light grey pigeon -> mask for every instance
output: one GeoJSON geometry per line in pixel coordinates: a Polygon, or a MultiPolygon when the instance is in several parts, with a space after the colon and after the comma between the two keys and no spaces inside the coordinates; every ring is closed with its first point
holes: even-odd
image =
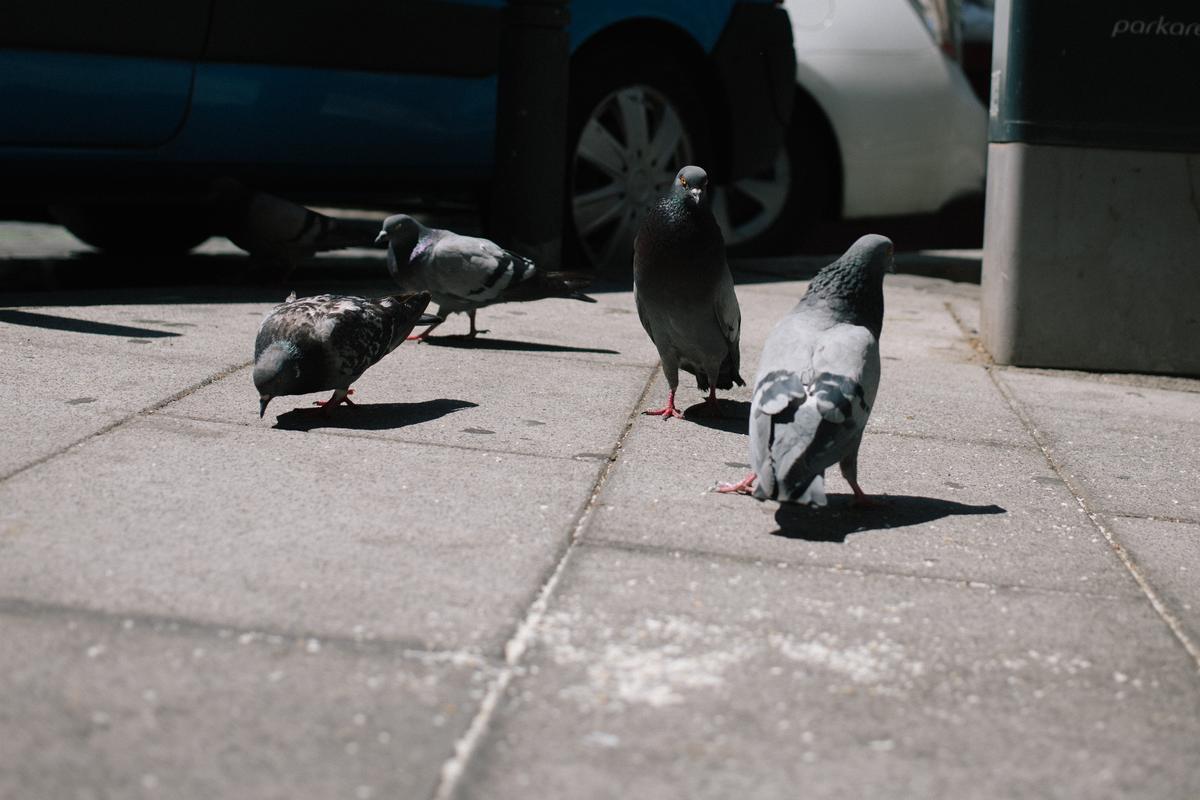
{"type": "MultiPolygon", "coordinates": [[[[387,218],[378,234],[377,242],[388,242],[388,270],[398,284],[407,291],[429,291],[438,306],[438,315],[444,318],[450,313],[467,312],[470,322],[469,336],[473,337],[482,332],[476,328],[476,312],[478,308],[498,303],[558,297],[590,302],[596,301],[581,292],[592,280],[587,273],[541,270],[532,260],[507,250],[487,239],[458,234],[447,230],[428,228],[407,214],[397,214],[387,218]]],[[[432,330],[432,326],[416,338],[425,338],[432,330]]]]}
{"type": "Polygon", "coordinates": [[[712,415],[720,416],[715,390],[746,384],[740,374],[740,310],[726,258],[723,237],[708,202],[706,172],[697,166],[686,166],[678,172],[671,190],[647,213],[634,242],[634,295],[641,323],[657,348],[670,391],[665,408],[643,412],[668,418],[684,416],[674,405],[680,368],[696,376],[698,389],[708,391],[707,407],[712,415]]]}
{"type": "Polygon", "coordinates": [[[867,419],[873,406],[880,379],[879,339],[884,316],[883,277],[894,269],[892,240],[872,233],[857,240],[846,253],[817,273],[801,301],[776,325],[766,342],[757,375],[749,425],[751,462],[754,472],[737,485],[722,485],[718,491],[752,493],[757,499],[825,506],[824,470],[836,463],[853,490],[856,502],[868,502],[857,480],[857,457],[867,419]]]}
{"type": "Polygon", "coordinates": [[[317,253],[354,247],[373,247],[377,222],[369,220],[335,219],[283,198],[250,188],[230,177],[221,177],[212,183],[218,232],[258,260],[291,269],[301,260],[317,253]]]}
{"type": "Polygon", "coordinates": [[[351,296],[327,294],[298,299],[293,292],[285,302],[275,307],[261,322],[255,344],[253,379],[260,396],[260,417],[275,396],[303,394],[333,389],[334,393],[328,401],[315,401],[316,405],[331,409],[342,402],[353,405],[348,396],[354,392],[350,387],[364,372],[403,342],[415,325],[438,323],[441,319],[423,313],[431,300],[429,293],[410,294],[373,299],[351,296]]]}

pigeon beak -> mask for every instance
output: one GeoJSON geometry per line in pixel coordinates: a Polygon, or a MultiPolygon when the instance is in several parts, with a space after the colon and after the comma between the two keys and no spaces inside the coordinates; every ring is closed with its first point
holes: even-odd
{"type": "Polygon", "coordinates": [[[433,314],[422,314],[415,324],[415,326],[430,325],[440,324],[445,321],[443,318],[433,314]]]}
{"type": "Polygon", "coordinates": [[[264,395],[266,394],[260,396],[260,419],[264,417],[266,407],[273,397],[270,395],[264,395]]]}
{"type": "Polygon", "coordinates": [[[380,244],[386,241],[388,237],[388,235],[386,231],[381,230],[377,236],[375,240],[376,245],[380,244]]]}
{"type": "Polygon", "coordinates": [[[698,187],[688,188],[687,193],[693,203],[699,205],[701,201],[703,190],[698,187]]]}

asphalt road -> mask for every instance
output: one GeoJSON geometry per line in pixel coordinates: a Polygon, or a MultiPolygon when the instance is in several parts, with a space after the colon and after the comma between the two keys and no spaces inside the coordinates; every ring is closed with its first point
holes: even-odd
{"type": "MultiPolygon", "coordinates": [[[[832,507],[803,513],[709,491],[746,471],[748,388],[724,396],[725,421],[663,420],[638,414],[666,395],[656,358],[624,286],[598,286],[596,306],[555,299],[480,311],[484,338],[403,345],[356,384],[358,406],[322,416],[305,397],[277,400],[261,421],[248,367],[258,320],[288,291],[388,291],[379,251],[316,259],[282,282],[253,272],[230,244],[215,239],[194,257],[133,262],[90,255],[53,226],[0,223],[0,392],[0,568],[0,798],[116,797],[375,798],[1197,797],[1200,786],[1200,381],[995,368],[977,346],[977,286],[907,273],[887,278],[882,385],[860,458],[860,481],[885,502],[873,510],[848,507],[848,488],[831,472],[832,507]]],[[[740,264],[744,372],[752,375],[764,340],[820,258],[740,264]]],[[[910,273],[977,268],[978,252],[906,254],[910,273]]],[[[680,393],[686,407],[703,399],[691,386],[680,393]]]]}

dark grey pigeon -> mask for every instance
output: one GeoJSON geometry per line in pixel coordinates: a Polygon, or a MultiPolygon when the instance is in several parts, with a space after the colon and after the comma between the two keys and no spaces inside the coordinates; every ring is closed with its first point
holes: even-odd
{"type": "MultiPolygon", "coordinates": [[[[489,240],[426,227],[408,215],[398,214],[386,218],[376,242],[388,242],[388,267],[392,276],[401,287],[409,291],[428,291],[438,306],[438,315],[444,317],[451,313],[466,312],[470,320],[469,337],[481,332],[476,327],[476,312],[478,308],[498,303],[558,297],[590,302],[596,301],[581,292],[592,280],[586,273],[541,270],[532,260],[507,250],[489,240]]],[[[431,327],[416,338],[424,338],[431,332],[431,327]]]]}
{"type": "Polygon", "coordinates": [[[801,301],[778,323],[766,341],[756,380],[749,425],[752,474],[739,484],[722,486],[719,490],[752,493],[756,498],[819,506],[825,506],[824,470],[836,463],[853,490],[856,503],[867,499],[857,480],[857,457],[865,425],[873,406],[880,379],[879,340],[884,314],[883,277],[894,269],[892,240],[875,234],[859,238],[844,255],[818,272],[801,301]]]}
{"type": "Polygon", "coordinates": [[[294,293],[266,316],[260,327],[255,344],[253,379],[260,396],[260,418],[272,398],[282,395],[295,395],[333,389],[334,393],[328,401],[315,401],[316,405],[331,408],[341,403],[353,405],[348,396],[354,392],[350,387],[364,372],[403,342],[415,325],[436,324],[441,319],[423,313],[431,300],[429,293],[410,294],[373,299],[329,294],[297,299],[294,293]]]}
{"type": "Polygon", "coordinates": [[[212,182],[215,201],[215,215],[219,232],[256,259],[290,269],[299,261],[316,253],[355,247],[373,247],[377,223],[369,220],[335,219],[283,198],[250,188],[231,178],[225,177],[212,182]]]}
{"type": "Polygon", "coordinates": [[[708,391],[707,405],[710,413],[720,416],[715,392],[746,384],[739,373],[740,310],[726,258],[723,237],[709,205],[707,175],[703,169],[688,165],[678,172],[672,188],[647,214],[634,241],[634,295],[642,325],[658,349],[669,390],[666,408],[643,412],[668,418],[683,416],[674,406],[680,368],[696,376],[698,389],[708,391]]]}

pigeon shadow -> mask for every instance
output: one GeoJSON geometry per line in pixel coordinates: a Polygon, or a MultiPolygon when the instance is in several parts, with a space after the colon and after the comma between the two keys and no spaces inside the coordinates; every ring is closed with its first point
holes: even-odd
{"type": "Polygon", "coordinates": [[[701,426],[733,433],[748,435],[748,426],[751,404],[747,401],[737,401],[725,399],[718,399],[721,416],[715,417],[705,414],[706,402],[702,402],[689,407],[684,410],[684,418],[689,421],[701,426]]]}
{"type": "Polygon", "coordinates": [[[304,431],[326,428],[360,430],[391,430],[432,421],[462,409],[478,407],[474,402],[451,399],[437,399],[413,403],[356,404],[348,407],[342,406],[329,410],[322,408],[298,408],[278,415],[274,428],[285,430],[304,431]]]}
{"type": "Polygon", "coordinates": [[[182,334],[173,332],[109,323],[75,319],[67,317],[9,309],[2,309],[0,313],[0,322],[47,329],[131,338],[154,338],[177,337],[182,334]]]}
{"type": "Polygon", "coordinates": [[[949,516],[970,515],[990,515],[1007,513],[1006,509],[993,504],[976,506],[935,498],[899,495],[875,496],[878,505],[857,506],[851,505],[852,495],[831,495],[828,507],[820,508],[782,504],[775,514],[775,520],[779,527],[772,535],[813,542],[844,543],[849,534],[904,527],[935,521],[949,516]]]}
{"type": "Polygon", "coordinates": [[[619,351],[609,349],[580,347],[480,337],[472,337],[465,335],[447,335],[443,336],[432,336],[423,340],[427,345],[465,349],[473,349],[507,351],[542,352],[566,352],[620,355],[619,351]]]}

